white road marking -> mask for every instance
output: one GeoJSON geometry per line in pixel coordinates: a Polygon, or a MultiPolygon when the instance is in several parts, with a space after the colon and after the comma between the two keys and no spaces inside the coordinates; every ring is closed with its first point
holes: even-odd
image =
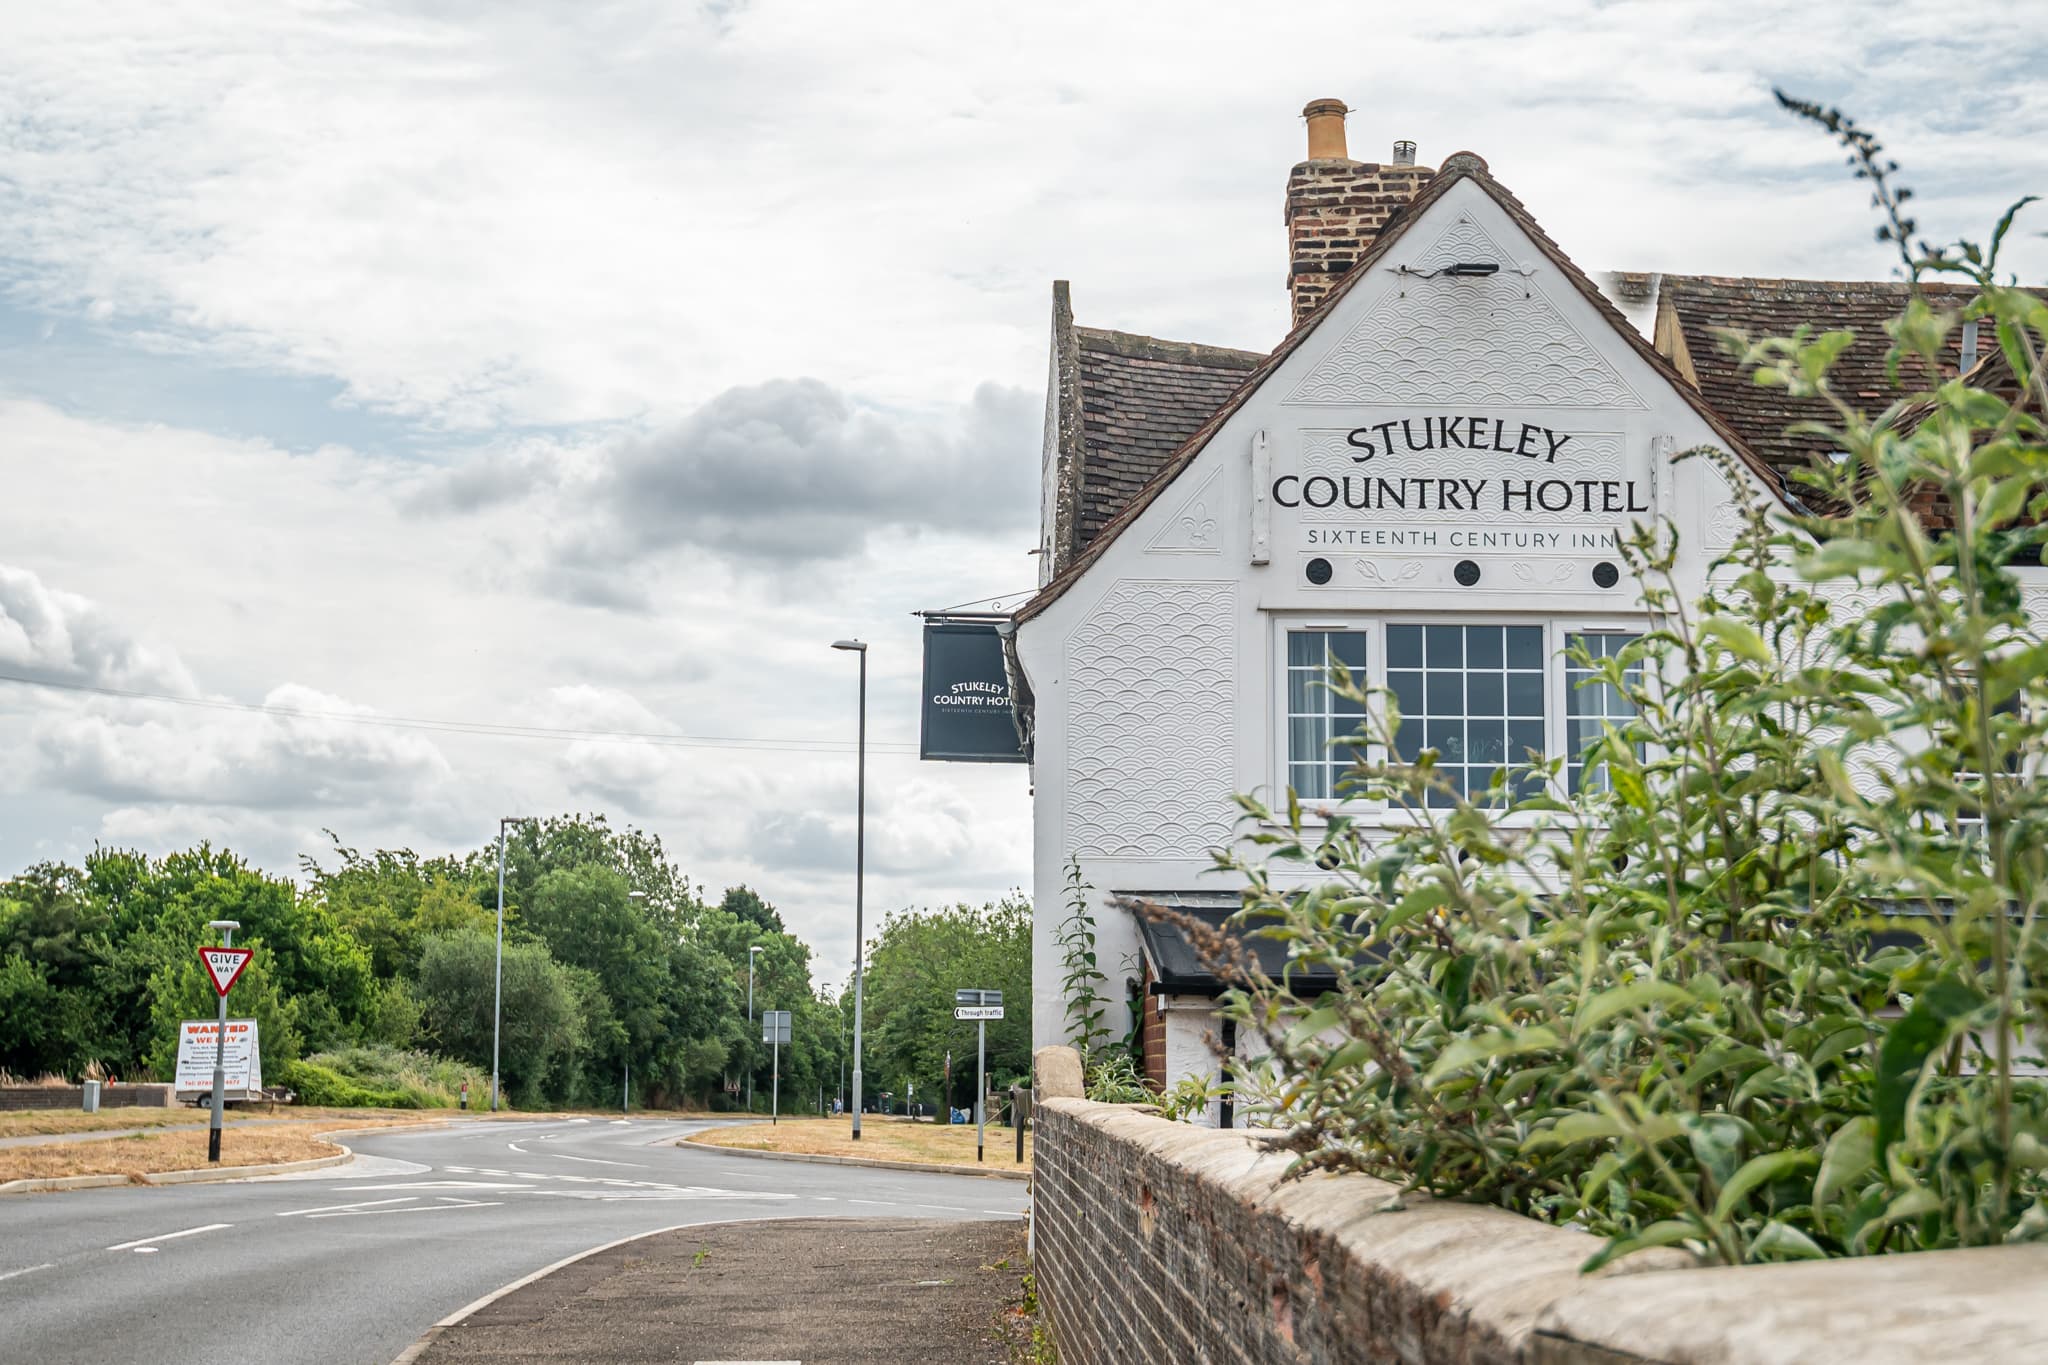
{"type": "Polygon", "coordinates": [[[592,1164],[601,1164],[634,1168],[639,1169],[647,1169],[646,1165],[639,1163],[631,1163],[575,1156],[564,1153],[551,1153],[558,1159],[564,1159],[592,1164]]]}
{"type": "Polygon", "coordinates": [[[11,1271],[0,1273],[0,1281],[6,1280],[45,1269],[53,1268],[56,1263],[44,1263],[39,1265],[31,1266],[11,1271]]]}
{"type": "Polygon", "coordinates": [[[845,1202],[860,1204],[888,1207],[898,1207],[896,1201],[884,1201],[854,1198],[848,1198],[845,1202]]]}
{"type": "Polygon", "coordinates": [[[227,1228],[234,1225],[225,1223],[216,1223],[134,1240],[107,1247],[108,1252],[144,1247],[150,1244],[162,1242],[227,1228]]]}
{"type": "Polygon", "coordinates": [[[390,1216],[428,1212],[455,1211],[468,1208],[502,1206],[502,1200],[457,1204],[438,1204],[407,1208],[362,1209],[348,1212],[325,1213],[310,1215],[308,1220],[362,1216],[390,1216]]]}
{"type": "Polygon", "coordinates": [[[454,1190],[497,1192],[530,1188],[522,1185],[483,1181],[450,1180],[446,1181],[426,1181],[391,1184],[352,1186],[348,1188],[350,1192],[454,1190]]]}
{"type": "Polygon", "coordinates": [[[516,1142],[506,1144],[509,1150],[523,1154],[527,1154],[524,1149],[519,1146],[516,1142]]]}
{"type": "Polygon", "coordinates": [[[316,1207],[312,1208],[278,1212],[276,1216],[283,1217],[322,1213],[387,1204],[407,1202],[414,1196],[404,1196],[378,1201],[361,1201],[357,1203],[316,1207]]]}

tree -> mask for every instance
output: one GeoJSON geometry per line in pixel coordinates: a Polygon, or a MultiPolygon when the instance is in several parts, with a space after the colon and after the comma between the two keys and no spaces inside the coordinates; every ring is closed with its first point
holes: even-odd
{"type": "MultiPolygon", "coordinates": [[[[500,1070],[505,1087],[525,1103],[566,1095],[574,1082],[573,1061],[586,1042],[586,1026],[578,995],[584,987],[538,943],[507,942],[504,952],[500,1070]]],[[[422,945],[417,986],[423,1031],[441,1051],[486,1069],[491,1065],[494,1017],[496,950],[494,937],[473,930],[428,940],[422,945]]]]}
{"type": "Polygon", "coordinates": [[[743,884],[727,889],[718,907],[736,918],[750,923],[763,932],[777,934],[785,933],[785,925],[775,908],[752,890],[743,884]]]}
{"type": "Polygon", "coordinates": [[[976,1025],[953,1019],[954,991],[968,987],[1003,991],[1006,1017],[987,1025],[987,1069],[991,1082],[1029,1073],[1031,1026],[1031,915],[1029,902],[1017,895],[979,907],[965,905],[889,915],[869,952],[865,996],[866,1046],[870,1088],[899,1090],[913,1080],[921,1093],[939,1093],[948,1052],[953,1058],[951,1089],[946,1098],[956,1108],[972,1103],[976,1025]]]}

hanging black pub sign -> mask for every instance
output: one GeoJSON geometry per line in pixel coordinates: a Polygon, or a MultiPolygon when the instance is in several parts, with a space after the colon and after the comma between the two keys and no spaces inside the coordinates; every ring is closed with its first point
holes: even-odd
{"type": "Polygon", "coordinates": [[[920,758],[931,760],[963,762],[1021,763],[1025,760],[1012,710],[1010,687],[1005,673],[1002,643],[995,622],[927,619],[924,634],[923,691],[920,758]]]}

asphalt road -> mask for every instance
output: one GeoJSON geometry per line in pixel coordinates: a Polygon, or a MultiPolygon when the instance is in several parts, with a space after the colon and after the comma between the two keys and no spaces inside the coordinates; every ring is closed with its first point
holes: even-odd
{"type": "Polygon", "coordinates": [[[385,1365],[436,1320],[507,1283],[573,1253],[620,1238],[667,1227],[746,1220],[830,1217],[976,1219],[1021,1215],[1028,1196],[1021,1182],[761,1160],[671,1144],[704,1122],[596,1119],[463,1123],[432,1131],[349,1137],[358,1164],[299,1176],[191,1186],[116,1188],[0,1198],[0,1356],[55,1365],[61,1362],[303,1362],[307,1365],[385,1365]]]}

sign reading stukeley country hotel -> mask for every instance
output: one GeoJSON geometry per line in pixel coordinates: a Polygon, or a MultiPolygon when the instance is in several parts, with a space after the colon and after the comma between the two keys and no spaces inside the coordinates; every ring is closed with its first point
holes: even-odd
{"type": "MultiPolygon", "coordinates": [[[[1343,453],[1353,471],[1283,474],[1271,480],[1270,497],[1278,508],[1401,514],[1393,523],[1305,524],[1303,544],[1309,547],[1364,547],[1466,549],[1598,549],[1612,546],[1618,529],[1542,529],[1545,523],[1594,517],[1640,517],[1652,509],[1639,480],[1616,477],[1575,477],[1574,454],[1594,451],[1594,442],[1574,443],[1578,435],[1539,424],[1483,415],[1399,416],[1343,432],[1343,453]],[[1462,523],[1489,513],[1516,519],[1510,528],[1479,529],[1467,524],[1439,529],[1417,523],[1424,514],[1456,514],[1462,523]]],[[[1309,440],[1309,449],[1328,449],[1330,442],[1309,440]]]]}

